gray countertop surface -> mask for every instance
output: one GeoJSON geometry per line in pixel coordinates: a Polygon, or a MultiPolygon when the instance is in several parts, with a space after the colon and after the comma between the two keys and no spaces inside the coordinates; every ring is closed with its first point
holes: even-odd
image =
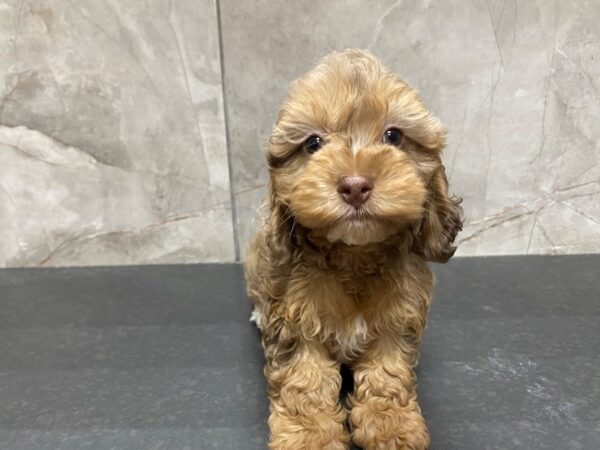
{"type": "MultiPolygon", "coordinates": [[[[32,449],[265,449],[267,440],[267,402],[259,334],[248,320],[251,306],[245,296],[242,267],[235,264],[108,267],[52,269],[0,269],[0,449],[32,449]]],[[[456,258],[446,265],[434,265],[438,280],[418,370],[420,402],[432,436],[432,449],[599,449],[600,441],[600,255],[456,258]]]]}

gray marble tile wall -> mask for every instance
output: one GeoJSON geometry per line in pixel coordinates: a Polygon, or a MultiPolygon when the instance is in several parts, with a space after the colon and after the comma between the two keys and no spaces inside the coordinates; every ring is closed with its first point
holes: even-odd
{"type": "Polygon", "coordinates": [[[0,0],[0,264],[4,266],[39,266],[227,261],[235,259],[222,91],[217,9],[214,0],[143,1],[133,0],[0,0]]]}
{"type": "Polygon", "coordinates": [[[450,131],[445,160],[453,189],[464,198],[467,226],[461,236],[460,255],[600,252],[600,59],[600,2],[506,1],[315,1],[275,2],[264,0],[128,0],[0,0],[0,266],[41,266],[229,261],[236,259],[236,246],[242,255],[255,226],[257,211],[267,180],[264,159],[265,144],[288,84],[330,51],[350,47],[369,48],[421,92],[427,104],[443,119],[450,131]]]}

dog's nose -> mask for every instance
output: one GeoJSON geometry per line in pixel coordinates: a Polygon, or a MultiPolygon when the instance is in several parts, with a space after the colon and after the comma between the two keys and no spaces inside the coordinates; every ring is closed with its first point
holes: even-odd
{"type": "Polygon", "coordinates": [[[373,188],[373,183],[367,178],[363,176],[344,176],[338,180],[338,191],[343,200],[356,208],[358,208],[367,201],[373,188]]]}

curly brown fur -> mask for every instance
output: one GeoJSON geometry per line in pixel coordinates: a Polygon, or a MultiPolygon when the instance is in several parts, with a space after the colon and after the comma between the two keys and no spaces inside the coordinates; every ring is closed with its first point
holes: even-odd
{"type": "Polygon", "coordinates": [[[424,449],[430,444],[427,429],[417,402],[414,369],[430,303],[433,280],[427,261],[446,261],[454,252],[453,242],[462,225],[460,199],[450,197],[441,157],[445,131],[439,121],[424,107],[417,93],[365,51],[350,50],[330,55],[304,77],[293,83],[272,134],[269,147],[270,190],[266,199],[267,215],[246,256],[247,290],[255,305],[255,317],[262,332],[266,361],[265,374],[269,384],[271,449],[345,449],[351,440],[366,449],[424,449]],[[373,184],[366,202],[356,207],[345,201],[337,182],[344,176],[363,176],[373,184]],[[349,364],[354,371],[355,389],[350,398],[352,409],[349,415],[351,437],[346,429],[347,413],[339,403],[340,376],[339,367],[342,362],[349,364]],[[402,142],[383,141],[382,136],[390,129],[402,131],[402,142]],[[323,146],[313,153],[306,142],[310,136],[320,136],[323,146]]]}

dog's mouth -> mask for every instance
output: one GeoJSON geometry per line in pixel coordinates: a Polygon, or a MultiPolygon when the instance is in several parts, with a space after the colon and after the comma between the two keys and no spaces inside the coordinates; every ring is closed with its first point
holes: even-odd
{"type": "Polygon", "coordinates": [[[349,210],[333,224],[327,228],[326,237],[330,242],[342,242],[349,245],[363,245],[376,242],[380,242],[389,236],[390,230],[385,221],[377,220],[379,219],[363,207],[349,210]]]}
{"type": "Polygon", "coordinates": [[[366,222],[374,218],[372,216],[363,206],[358,208],[353,208],[347,212],[343,219],[349,222],[357,223],[366,222]]]}

